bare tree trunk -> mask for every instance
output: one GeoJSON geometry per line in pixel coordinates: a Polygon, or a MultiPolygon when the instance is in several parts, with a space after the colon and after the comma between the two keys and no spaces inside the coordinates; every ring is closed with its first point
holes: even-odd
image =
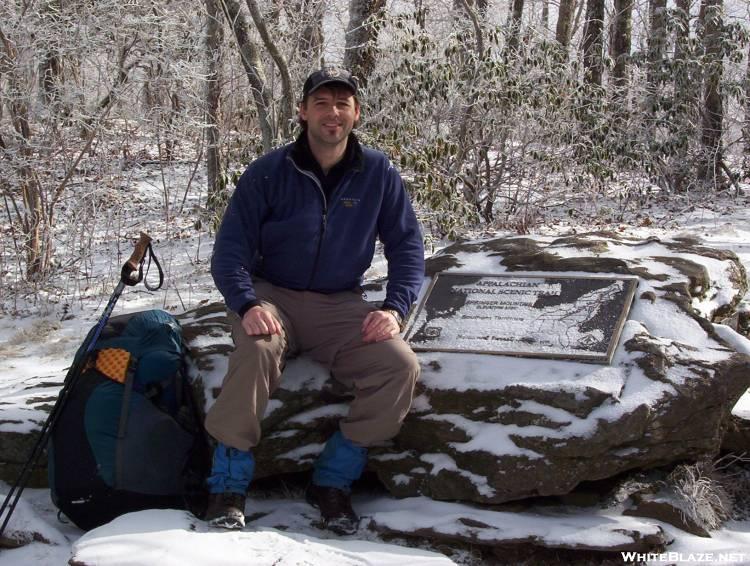
{"type": "Polygon", "coordinates": [[[86,120],[80,134],[82,139],[86,139],[90,134],[91,127],[95,119],[96,113],[105,111],[113,104],[117,96],[117,91],[127,83],[131,71],[140,61],[139,57],[129,62],[127,60],[130,53],[139,40],[136,36],[131,42],[121,47],[118,57],[118,70],[112,85],[108,92],[97,104],[96,111],[90,118],[86,120]]]}
{"type": "Polygon", "coordinates": [[[50,50],[46,52],[43,60],[40,65],[39,78],[42,93],[45,103],[54,107],[59,103],[60,99],[59,85],[62,74],[62,63],[59,54],[54,50],[50,50]]]}
{"type": "Polygon", "coordinates": [[[218,119],[221,89],[221,46],[223,38],[223,32],[221,8],[219,2],[222,0],[205,0],[207,19],[206,52],[207,60],[206,95],[206,119],[207,127],[205,131],[207,151],[207,184],[208,204],[215,202],[221,189],[221,165],[219,147],[220,131],[219,133],[218,119]]]}
{"type": "Polygon", "coordinates": [[[176,149],[178,145],[178,139],[173,127],[175,119],[181,111],[182,105],[179,96],[177,92],[168,93],[169,103],[169,111],[165,112],[162,108],[160,112],[165,134],[164,145],[164,158],[168,161],[174,159],[176,149]]]}
{"type": "Polygon", "coordinates": [[[31,143],[32,133],[29,120],[28,91],[17,69],[17,52],[13,44],[0,29],[0,43],[2,47],[0,54],[0,74],[5,75],[8,87],[9,102],[8,107],[13,126],[20,144],[20,158],[15,168],[18,174],[24,207],[23,214],[19,216],[24,235],[24,248],[26,264],[26,275],[28,280],[38,280],[48,268],[45,259],[49,257],[44,244],[49,241],[43,235],[44,214],[41,190],[30,164],[32,160],[32,153],[31,143]]]}
{"type": "Polygon", "coordinates": [[[745,100],[743,133],[744,141],[744,153],[745,169],[750,171],[750,48],[748,54],[748,59],[746,65],[746,71],[744,88],[745,100]]]}
{"type": "Polygon", "coordinates": [[[459,4],[466,13],[471,21],[475,39],[475,53],[477,61],[481,61],[484,56],[485,51],[484,44],[484,39],[479,14],[472,7],[468,0],[459,0],[459,4]]]}
{"type": "MultiPolygon", "coordinates": [[[[62,77],[62,60],[59,51],[58,45],[49,42],[42,59],[39,69],[39,82],[43,99],[46,104],[52,108],[53,112],[57,111],[61,100],[60,84],[62,77]]],[[[41,9],[44,16],[52,25],[56,27],[60,25],[61,5],[60,0],[48,0],[41,9]]]]}
{"type": "Polygon", "coordinates": [[[664,81],[664,71],[662,67],[664,62],[666,41],[666,8],[667,0],[649,0],[649,28],[647,54],[648,59],[647,70],[647,102],[648,110],[653,113],[656,109],[659,90],[664,81]]]}
{"type": "Polygon", "coordinates": [[[576,0],[560,0],[558,16],[556,27],[556,41],[566,49],[569,45],[571,37],[573,15],[575,10],[576,0]]]}
{"type": "Polygon", "coordinates": [[[519,42],[519,38],[523,14],[524,4],[524,0],[513,0],[512,5],[512,9],[510,17],[508,47],[510,52],[513,53],[518,51],[519,42]]]}
{"type": "MultiPolygon", "coordinates": [[[[472,89],[472,95],[465,101],[465,105],[461,115],[457,138],[458,138],[458,149],[456,158],[453,165],[456,171],[460,171],[464,160],[469,150],[468,136],[470,123],[472,119],[478,94],[472,89]]],[[[476,81],[476,68],[481,61],[484,54],[484,39],[478,15],[476,11],[469,5],[468,0],[459,0],[462,6],[472,23],[475,36],[475,59],[474,68],[472,71],[472,81],[476,81]]]]}
{"type": "Polygon", "coordinates": [[[679,115],[686,111],[689,104],[691,87],[690,87],[692,80],[689,73],[689,68],[687,64],[687,58],[689,54],[690,28],[690,0],[676,0],[675,48],[674,58],[676,64],[675,84],[675,104],[679,115]]]}
{"type": "Polygon", "coordinates": [[[427,9],[424,4],[424,0],[414,0],[415,16],[416,21],[420,29],[424,30],[426,26],[426,21],[427,9]]]}
{"type": "Polygon", "coordinates": [[[325,67],[323,48],[324,35],[323,24],[325,0],[293,0],[283,3],[284,13],[291,28],[296,33],[298,38],[288,50],[290,67],[292,62],[301,61],[304,68],[310,70],[325,67]]]}
{"type": "Polygon", "coordinates": [[[324,67],[323,52],[323,7],[322,2],[315,0],[301,0],[300,13],[304,15],[304,25],[302,31],[302,40],[301,51],[308,54],[308,59],[314,61],[313,68],[324,67]]]}
{"type": "Polygon", "coordinates": [[[245,0],[254,23],[268,52],[271,56],[280,74],[282,86],[282,96],[277,131],[282,139],[286,139],[291,133],[294,127],[293,117],[294,115],[294,96],[291,84],[291,79],[286,59],[280,51],[271,37],[268,30],[256,0],[245,0]]]}
{"type": "Polygon", "coordinates": [[[694,136],[693,117],[696,109],[693,82],[697,78],[692,76],[691,66],[688,60],[691,55],[690,38],[690,6],[691,0],[676,0],[674,47],[674,103],[673,136],[676,142],[674,159],[667,172],[671,177],[671,186],[675,192],[681,193],[686,191],[695,173],[693,166],[688,159],[690,141],[694,136]]]}
{"type": "Polygon", "coordinates": [[[587,0],[586,23],[584,29],[583,45],[584,77],[585,82],[589,84],[602,86],[603,62],[604,0],[587,0]]]}
{"type": "Polygon", "coordinates": [[[549,0],[542,0],[541,26],[545,32],[549,29],[549,0]]]}
{"type": "Polygon", "coordinates": [[[385,0],[350,0],[349,7],[349,19],[346,34],[344,61],[344,66],[360,79],[361,83],[365,85],[374,70],[377,38],[378,32],[372,21],[383,15],[385,7],[385,0]]]}
{"type": "Polygon", "coordinates": [[[722,0],[704,0],[703,6],[704,18],[704,33],[703,42],[706,58],[704,73],[704,86],[701,141],[703,149],[703,158],[698,171],[698,178],[704,181],[709,181],[713,180],[716,185],[720,184],[722,159],[722,142],[723,102],[720,90],[720,84],[723,73],[722,39],[723,23],[723,5],[722,0]]]}
{"type": "Polygon", "coordinates": [[[570,30],[570,37],[572,40],[576,33],[579,28],[582,16],[584,10],[587,6],[587,2],[584,0],[578,0],[577,3],[575,16],[573,24],[570,30]]]}
{"type": "MultiPolygon", "coordinates": [[[[454,158],[448,169],[449,175],[460,181],[464,200],[478,214],[481,210],[479,185],[480,181],[479,177],[478,160],[483,148],[481,118],[476,118],[478,94],[477,84],[481,79],[481,66],[486,55],[484,34],[478,10],[472,0],[457,0],[454,5],[460,8],[469,19],[474,35],[473,54],[468,38],[460,55],[465,62],[461,71],[464,82],[464,87],[469,94],[461,99],[461,105],[456,129],[457,150],[454,158]]],[[[449,184],[443,190],[447,196],[452,189],[449,184]]]]}
{"type": "Polygon", "coordinates": [[[612,73],[613,86],[616,91],[622,91],[627,88],[628,80],[628,71],[630,58],[632,29],[632,20],[633,0],[614,0],[614,18],[612,44],[611,55],[615,63],[612,73]]]}
{"type": "Polygon", "coordinates": [[[258,47],[249,37],[247,23],[237,0],[222,0],[221,3],[224,13],[236,39],[242,63],[248,78],[256,108],[264,151],[270,151],[273,146],[274,134],[271,119],[271,98],[266,87],[266,80],[258,47]]]}

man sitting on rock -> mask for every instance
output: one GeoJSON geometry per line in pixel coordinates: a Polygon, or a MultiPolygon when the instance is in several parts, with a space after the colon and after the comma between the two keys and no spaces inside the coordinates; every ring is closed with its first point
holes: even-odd
{"type": "Polygon", "coordinates": [[[209,483],[210,499],[206,518],[212,526],[234,529],[244,528],[245,494],[255,469],[252,449],[261,439],[261,422],[270,396],[279,384],[286,357],[302,353],[327,367],[334,378],[352,390],[355,396],[337,432],[329,439],[316,462],[311,483],[306,490],[306,500],[320,510],[326,527],[344,535],[355,532],[359,521],[350,504],[350,485],[364,472],[368,447],[395,437],[409,409],[419,368],[416,356],[399,335],[402,320],[414,302],[423,279],[424,251],[418,223],[398,172],[381,152],[361,146],[352,131],[360,116],[356,79],[343,69],[328,68],[311,73],[304,84],[298,115],[303,131],[296,141],[256,160],[244,172],[229,203],[216,238],[212,262],[212,275],[231,313],[234,347],[219,397],[206,415],[206,429],[217,441],[209,483]],[[379,309],[364,300],[359,284],[373,257],[377,237],[381,240],[388,263],[388,283],[385,301],[379,309]]]}

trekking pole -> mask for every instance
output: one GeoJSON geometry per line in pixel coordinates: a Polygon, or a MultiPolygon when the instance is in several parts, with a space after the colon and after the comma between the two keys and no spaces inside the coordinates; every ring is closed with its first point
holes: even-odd
{"type": "Polygon", "coordinates": [[[133,286],[144,279],[143,266],[147,252],[150,256],[147,272],[153,259],[159,273],[159,284],[153,287],[144,281],[146,288],[153,291],[159,289],[163,282],[163,273],[161,267],[152,250],[150,237],[142,232],[131,256],[122,267],[120,280],[95,327],[88,334],[79,350],[80,354],[75,358],[66,375],[61,389],[56,401],[42,427],[38,438],[18,478],[7,495],[0,510],[0,518],[8,509],[0,530],[0,538],[3,533],[37,462],[47,442],[70,391],[76,383],[87,360],[94,348],[104,327],[107,323],[118,299],[126,286],[133,286]]]}

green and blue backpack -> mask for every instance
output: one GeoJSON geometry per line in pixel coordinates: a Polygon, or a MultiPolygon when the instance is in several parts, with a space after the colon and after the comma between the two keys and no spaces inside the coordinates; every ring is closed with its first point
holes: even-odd
{"type": "MultiPolygon", "coordinates": [[[[111,318],[103,330],[80,375],[68,396],[53,428],[48,449],[48,472],[52,498],[57,508],[79,527],[87,530],[103,524],[124,513],[151,508],[187,508],[196,512],[204,502],[203,482],[209,466],[208,447],[200,416],[185,370],[185,349],[179,324],[170,314],[158,309],[111,318]]],[[[84,354],[79,349],[76,359],[84,354]]]]}

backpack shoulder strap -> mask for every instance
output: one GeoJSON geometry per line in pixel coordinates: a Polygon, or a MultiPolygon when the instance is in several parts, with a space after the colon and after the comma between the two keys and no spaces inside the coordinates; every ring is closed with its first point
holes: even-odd
{"type": "Polygon", "coordinates": [[[130,411],[130,405],[133,389],[135,373],[135,363],[130,363],[125,378],[117,436],[115,458],[115,464],[114,485],[115,489],[119,489],[122,484],[124,459],[124,439],[127,433],[127,427],[130,411]]]}

